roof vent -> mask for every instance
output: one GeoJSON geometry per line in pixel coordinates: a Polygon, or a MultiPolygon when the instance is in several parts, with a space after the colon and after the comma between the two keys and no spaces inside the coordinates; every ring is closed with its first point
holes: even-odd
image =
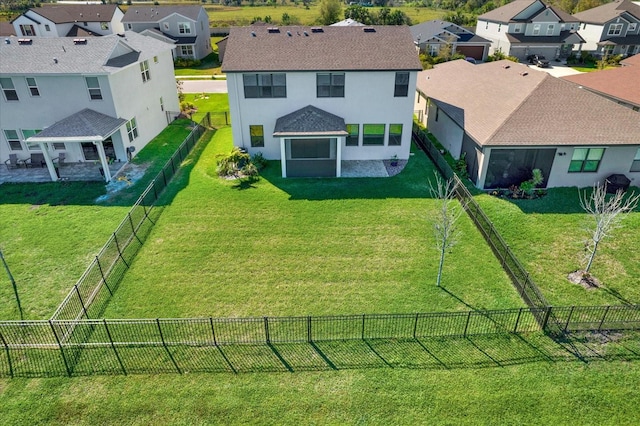
{"type": "Polygon", "coordinates": [[[523,76],[523,77],[528,75],[528,72],[521,72],[520,75],[523,76]]]}
{"type": "Polygon", "coordinates": [[[18,43],[21,45],[31,45],[32,43],[32,39],[20,38],[19,40],[18,38],[18,43]]]}
{"type": "Polygon", "coordinates": [[[303,31],[304,36],[307,36],[308,38],[309,35],[307,31],[303,31]]]}
{"type": "Polygon", "coordinates": [[[286,32],[289,37],[293,36],[291,35],[293,34],[289,31],[286,32]]]}
{"type": "Polygon", "coordinates": [[[125,36],[125,34],[123,33],[118,33],[117,35],[122,38],[126,37],[125,36]]]}
{"type": "Polygon", "coordinates": [[[5,38],[5,44],[10,44],[10,39],[9,38],[5,38]]]}
{"type": "Polygon", "coordinates": [[[268,33],[280,33],[280,32],[279,28],[275,27],[269,27],[268,29],[268,33]]]}
{"type": "Polygon", "coordinates": [[[56,65],[58,63],[58,59],[54,57],[53,60],[56,65]]]}
{"type": "Polygon", "coordinates": [[[312,27],[311,30],[312,33],[322,33],[324,32],[323,28],[319,27],[312,27]]]}
{"type": "Polygon", "coordinates": [[[251,35],[252,37],[256,37],[256,35],[255,31],[251,31],[251,35]]]}
{"type": "Polygon", "coordinates": [[[505,69],[509,69],[510,67],[510,65],[503,65],[504,70],[505,69]]]}
{"type": "Polygon", "coordinates": [[[375,28],[369,27],[364,27],[363,30],[365,33],[372,33],[376,32],[375,28]]]}
{"type": "Polygon", "coordinates": [[[83,38],[77,38],[73,40],[73,41],[75,45],[83,45],[87,44],[87,39],[83,38]]]}

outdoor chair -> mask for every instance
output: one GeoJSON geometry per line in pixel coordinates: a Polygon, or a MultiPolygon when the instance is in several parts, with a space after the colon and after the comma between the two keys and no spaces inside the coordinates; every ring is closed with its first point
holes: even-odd
{"type": "Polygon", "coordinates": [[[21,164],[24,164],[24,160],[22,160],[18,159],[17,154],[9,154],[9,158],[4,162],[8,170],[9,169],[14,169],[19,168],[21,164]]]}
{"type": "Polygon", "coordinates": [[[66,154],[65,152],[60,152],[62,153],[59,153],[58,157],[54,158],[53,161],[59,167],[63,166],[65,164],[66,154]]]}
{"type": "Polygon", "coordinates": [[[44,167],[47,165],[46,164],[43,153],[32,153],[29,159],[25,160],[25,163],[26,167],[44,167]]]}

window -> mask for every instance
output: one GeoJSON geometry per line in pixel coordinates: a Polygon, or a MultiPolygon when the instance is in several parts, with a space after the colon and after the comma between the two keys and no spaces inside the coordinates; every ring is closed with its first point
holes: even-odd
{"type": "Polygon", "coordinates": [[[86,28],[88,26],[88,22],[84,21],[86,22],[83,22],[83,24],[86,28]]]}
{"type": "Polygon", "coordinates": [[[622,31],[623,25],[622,23],[617,23],[619,24],[612,24],[609,26],[608,35],[620,35],[622,31]]]}
{"type": "Polygon", "coordinates": [[[100,25],[102,30],[108,30],[109,28],[109,23],[107,22],[101,22],[100,25]]]}
{"type": "Polygon", "coordinates": [[[346,126],[348,134],[346,138],[346,146],[358,146],[359,144],[359,125],[357,124],[347,124],[346,126]]]}
{"type": "Polygon", "coordinates": [[[363,145],[384,145],[385,124],[363,124],[363,145]]]}
{"type": "Polygon", "coordinates": [[[568,172],[595,172],[597,171],[604,152],[604,148],[576,148],[573,153],[568,172]]]}
{"type": "Polygon", "coordinates": [[[65,143],[60,142],[56,142],[52,143],[53,150],[65,150],[66,148],[65,143]]]}
{"type": "Polygon", "coordinates": [[[188,22],[181,22],[183,23],[178,23],[178,30],[180,34],[191,34],[191,30],[190,25],[188,22]]]}
{"type": "Polygon", "coordinates": [[[138,133],[136,120],[135,117],[126,123],[126,126],[129,142],[131,142],[138,137],[138,133]]]}
{"type": "Polygon", "coordinates": [[[50,26],[47,24],[45,24],[45,30],[49,32],[50,30],[50,26]]]}
{"type": "Polygon", "coordinates": [[[160,97],[160,105],[161,111],[164,111],[164,108],[163,97],[160,97]]]}
{"type": "Polygon", "coordinates": [[[555,27],[555,25],[553,24],[549,24],[547,27],[547,35],[553,35],[555,27]]]}
{"type": "Polygon", "coordinates": [[[26,142],[26,138],[27,139],[33,136],[34,136],[42,130],[30,130],[22,129],[21,131],[26,144],[28,150],[31,151],[41,151],[41,147],[38,143],[30,142],[26,142]]]}
{"type": "Polygon", "coordinates": [[[243,74],[243,79],[245,98],[286,98],[286,74],[282,73],[278,74],[243,74]]]}
{"type": "Polygon", "coordinates": [[[435,113],[435,122],[438,122],[439,116],[439,108],[440,107],[436,106],[435,113]]]}
{"type": "Polygon", "coordinates": [[[541,25],[539,24],[534,24],[533,29],[533,35],[539,35],[540,33],[541,25]]]}
{"type": "Polygon", "coordinates": [[[640,147],[637,151],[631,166],[630,171],[631,172],[640,172],[640,147]]]}
{"type": "Polygon", "coordinates": [[[522,25],[521,23],[517,23],[516,25],[515,23],[514,32],[516,33],[520,33],[522,30],[522,25]]]}
{"type": "Polygon", "coordinates": [[[317,97],[344,97],[345,73],[317,73],[317,97]]]}
{"type": "Polygon", "coordinates": [[[163,22],[163,27],[165,31],[169,31],[170,30],[170,26],[168,22],[163,22]]]}
{"type": "Polygon", "coordinates": [[[130,23],[128,23],[127,26],[129,30],[132,30],[132,24],[130,23]]]}
{"type": "Polygon", "coordinates": [[[630,32],[631,32],[635,31],[637,27],[637,23],[629,23],[627,31],[630,32]]]}
{"type": "Polygon", "coordinates": [[[19,99],[11,78],[0,78],[0,86],[2,90],[7,101],[18,101],[19,99]]]}
{"type": "Polygon", "coordinates": [[[21,32],[23,36],[35,36],[35,33],[33,25],[20,25],[19,27],[21,32]]]}
{"type": "Polygon", "coordinates": [[[9,145],[11,151],[20,151],[23,149],[19,138],[16,130],[4,130],[5,137],[9,145]]]}
{"type": "Polygon", "coordinates": [[[193,57],[193,47],[190,45],[181,45],[180,48],[180,55],[182,56],[186,56],[193,57]]]}
{"type": "Polygon", "coordinates": [[[250,133],[251,147],[264,147],[264,133],[262,125],[250,125],[250,133]]]}
{"type": "Polygon", "coordinates": [[[31,96],[37,97],[41,96],[40,95],[35,78],[29,77],[27,77],[26,80],[28,88],[30,92],[31,96]]]}
{"type": "Polygon", "coordinates": [[[92,100],[103,100],[100,87],[99,82],[97,77],[85,77],[86,84],[89,92],[90,98],[92,100]]]}
{"type": "Polygon", "coordinates": [[[150,74],[148,61],[144,61],[140,63],[140,69],[142,77],[142,82],[146,82],[151,79],[150,78],[150,74]]]}
{"type": "Polygon", "coordinates": [[[390,124],[389,127],[389,140],[388,144],[389,146],[396,145],[401,145],[402,137],[402,133],[403,125],[401,124],[390,124]]]}
{"type": "Polygon", "coordinates": [[[408,96],[409,76],[409,72],[396,72],[395,79],[395,84],[394,97],[404,97],[408,96]]]}

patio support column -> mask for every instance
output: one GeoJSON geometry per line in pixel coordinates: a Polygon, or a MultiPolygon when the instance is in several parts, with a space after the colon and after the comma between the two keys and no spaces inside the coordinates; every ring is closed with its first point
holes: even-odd
{"type": "Polygon", "coordinates": [[[102,141],[97,141],[93,143],[96,145],[100,160],[104,173],[104,177],[106,182],[109,182],[111,180],[111,176],[108,163],[104,149],[102,141]]]}
{"type": "Polygon", "coordinates": [[[286,160],[286,147],[285,138],[280,138],[280,143],[281,159],[282,177],[285,178],[287,177],[286,160]]]}
{"type": "Polygon", "coordinates": [[[342,146],[343,140],[345,140],[345,137],[337,137],[336,140],[336,177],[341,177],[341,168],[342,154],[341,156],[342,146]]]}
{"type": "Polygon", "coordinates": [[[49,152],[47,149],[46,144],[42,142],[39,142],[38,144],[42,153],[48,169],[52,181],[57,181],[58,177],[56,173],[54,164],[49,152]]]}

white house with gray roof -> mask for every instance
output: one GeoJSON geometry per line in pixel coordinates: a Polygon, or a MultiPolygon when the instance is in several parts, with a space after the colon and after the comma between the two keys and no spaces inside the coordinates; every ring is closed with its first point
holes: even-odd
{"type": "Polygon", "coordinates": [[[122,20],[126,30],[138,32],[158,39],[176,44],[175,56],[196,59],[202,59],[212,52],[210,37],[209,19],[205,9],[201,6],[190,5],[186,6],[143,6],[133,5],[128,8],[122,20]]]}
{"type": "Polygon", "coordinates": [[[261,153],[268,159],[281,160],[282,177],[341,176],[343,163],[352,160],[383,160],[395,157],[406,160],[409,156],[416,75],[421,66],[408,26],[336,26],[314,27],[297,26],[285,27],[250,26],[230,29],[222,71],[226,72],[234,145],[246,149],[250,154],[261,153]]]}
{"type": "Polygon", "coordinates": [[[511,61],[500,61],[474,65],[462,59],[438,65],[433,69],[419,73],[417,83],[416,110],[423,111],[423,122],[427,128],[457,160],[465,154],[470,178],[479,189],[508,188],[531,178],[532,169],[542,170],[545,179],[544,186],[551,187],[567,186],[588,187],[612,174],[623,174],[630,178],[635,186],[640,186],[640,113],[618,104],[569,82],[511,61]]]}
{"type": "Polygon", "coordinates": [[[64,153],[65,162],[94,162],[103,165],[106,182],[110,179],[107,164],[113,161],[126,162],[167,126],[171,112],[179,111],[171,50],[175,46],[132,32],[119,35],[84,38],[67,38],[13,37],[0,44],[0,137],[0,162],[7,162],[11,155],[20,160],[26,160],[34,153],[41,153],[53,180],[57,179],[53,159],[64,153]]]}
{"type": "Polygon", "coordinates": [[[30,37],[34,36],[43,37],[78,37],[93,35],[101,36],[111,34],[121,33],[125,30],[121,21],[124,14],[117,4],[58,4],[50,5],[44,4],[40,7],[29,9],[12,21],[16,35],[23,37],[30,37]]]}

